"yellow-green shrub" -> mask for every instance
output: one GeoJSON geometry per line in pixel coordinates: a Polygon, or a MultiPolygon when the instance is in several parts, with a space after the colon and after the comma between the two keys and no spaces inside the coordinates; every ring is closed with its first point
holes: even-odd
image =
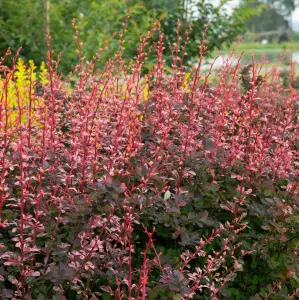
{"type": "Polygon", "coordinates": [[[37,68],[32,60],[29,61],[29,65],[28,67],[20,57],[17,63],[17,70],[7,73],[4,77],[0,78],[0,95],[1,101],[4,106],[7,117],[9,127],[18,122],[27,123],[29,114],[31,116],[37,106],[42,103],[42,99],[39,99],[35,94],[35,88],[38,77],[41,84],[45,86],[48,82],[47,69],[45,63],[41,63],[39,77],[36,71],[37,68]]]}

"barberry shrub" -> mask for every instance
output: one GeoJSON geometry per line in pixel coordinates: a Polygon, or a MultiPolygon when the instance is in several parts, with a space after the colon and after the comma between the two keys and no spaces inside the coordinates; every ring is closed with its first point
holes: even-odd
{"type": "Polygon", "coordinates": [[[203,69],[205,32],[199,50],[198,66],[188,71],[183,64],[188,33],[178,34],[176,44],[166,45],[158,23],[140,39],[137,56],[127,65],[122,58],[125,28],[119,35],[120,52],[101,69],[95,69],[95,63],[107,49],[100,49],[91,61],[85,61],[81,50],[83,45],[78,41],[79,62],[68,76],[64,78],[57,73],[60,55],[55,61],[53,51],[49,50],[47,63],[38,74],[32,61],[27,66],[15,56],[10,69],[5,62],[10,56],[10,51],[1,59],[0,106],[0,299],[282,299],[293,299],[299,294],[298,263],[298,194],[299,190],[298,147],[298,93],[291,85],[295,66],[291,65],[289,86],[284,87],[277,67],[267,68],[266,59],[255,61],[252,54],[252,64],[244,69],[240,65],[241,56],[230,55],[220,69],[203,69]],[[151,51],[156,53],[155,67],[144,76],[143,68],[151,51]],[[172,67],[165,66],[163,52],[166,46],[172,50],[172,67]],[[151,42],[152,33],[159,36],[158,42],[151,42]]]}

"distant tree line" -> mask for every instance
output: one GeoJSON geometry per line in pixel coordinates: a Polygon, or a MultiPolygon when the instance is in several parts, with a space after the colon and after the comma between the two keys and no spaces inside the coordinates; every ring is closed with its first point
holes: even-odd
{"type": "Polygon", "coordinates": [[[257,33],[271,31],[280,29],[285,30],[289,29],[290,26],[288,20],[298,4],[299,4],[299,1],[295,0],[243,0],[243,6],[246,2],[249,7],[256,9],[256,14],[247,19],[245,23],[251,32],[257,33]]]}

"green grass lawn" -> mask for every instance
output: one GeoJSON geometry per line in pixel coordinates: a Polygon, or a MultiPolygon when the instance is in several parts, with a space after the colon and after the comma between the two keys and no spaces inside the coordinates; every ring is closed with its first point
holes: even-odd
{"type": "MultiPolygon", "coordinates": [[[[292,48],[294,54],[292,59],[298,62],[299,56],[299,42],[291,42],[287,43],[279,44],[275,43],[264,45],[257,43],[240,43],[237,47],[235,53],[237,55],[244,51],[241,62],[242,66],[246,64],[251,63],[252,59],[252,50],[254,50],[254,57],[256,62],[262,58],[264,62],[263,56],[267,56],[268,62],[267,67],[275,66],[278,65],[282,67],[288,67],[290,64],[290,55],[292,52],[292,48]],[[282,58],[284,50],[286,52],[282,58]]],[[[234,45],[230,46],[232,47],[227,47],[220,51],[215,51],[211,57],[215,57],[219,54],[224,57],[228,56],[229,52],[233,50],[234,45]]]]}
{"type": "MultiPolygon", "coordinates": [[[[294,49],[294,51],[298,50],[299,52],[299,42],[289,42],[280,44],[276,43],[271,43],[264,45],[263,45],[259,43],[243,43],[243,42],[239,44],[237,48],[238,52],[240,51],[247,50],[252,50],[252,49],[260,51],[265,51],[269,50],[282,51],[287,48],[294,49]]],[[[235,45],[231,45],[229,48],[225,49],[227,51],[232,50],[234,46],[235,45]]]]}
{"type": "MultiPolygon", "coordinates": [[[[255,62],[259,62],[263,61],[263,68],[261,74],[263,76],[265,72],[269,72],[270,69],[274,67],[278,67],[281,71],[286,70],[290,70],[290,55],[293,48],[293,58],[299,65],[299,42],[290,42],[288,43],[279,44],[275,43],[271,44],[263,45],[256,43],[240,43],[236,49],[235,54],[238,55],[243,51],[244,51],[241,61],[241,65],[245,65],[251,63],[252,59],[252,50],[254,50],[254,58],[255,62]],[[263,56],[266,56],[268,63],[265,63],[263,56]],[[282,58],[284,50],[286,52],[282,58]]],[[[221,55],[225,59],[233,48],[233,44],[231,47],[224,49],[220,51],[215,51],[212,55],[212,57],[216,57],[217,55],[221,55]]],[[[295,76],[299,78],[299,68],[295,67],[295,76]]],[[[217,70],[221,65],[215,64],[217,70]]],[[[203,72],[206,72],[207,67],[203,68],[203,72]]],[[[212,62],[212,58],[208,61],[212,62]]]]}

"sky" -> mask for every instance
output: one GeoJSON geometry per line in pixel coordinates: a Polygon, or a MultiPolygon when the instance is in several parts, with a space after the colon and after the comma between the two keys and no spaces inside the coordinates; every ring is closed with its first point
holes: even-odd
{"type": "Polygon", "coordinates": [[[292,16],[292,20],[295,21],[299,21],[299,8],[298,8],[293,12],[292,16]]]}

